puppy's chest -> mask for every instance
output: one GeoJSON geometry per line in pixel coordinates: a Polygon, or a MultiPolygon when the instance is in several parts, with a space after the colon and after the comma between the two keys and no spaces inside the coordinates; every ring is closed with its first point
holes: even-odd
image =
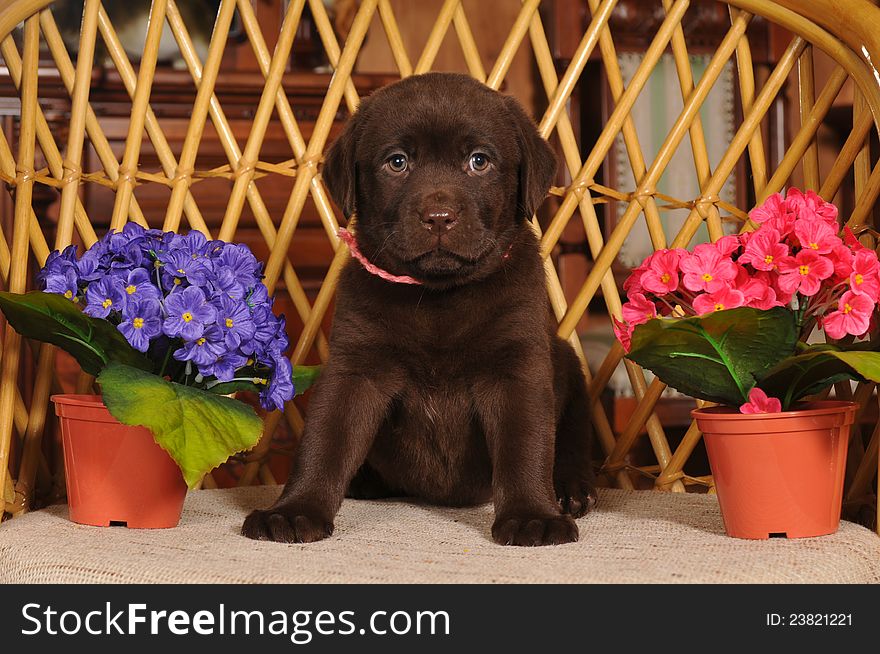
{"type": "Polygon", "coordinates": [[[471,394],[466,387],[453,384],[421,385],[413,384],[396,397],[391,412],[379,433],[370,457],[371,462],[391,485],[406,492],[433,501],[444,503],[470,503],[484,499],[490,479],[489,462],[486,444],[471,394]]]}
{"type": "Polygon", "coordinates": [[[474,414],[473,400],[466,381],[462,379],[445,379],[439,375],[426,382],[411,384],[399,397],[399,418],[408,422],[418,422],[435,431],[459,431],[470,422],[474,414]]]}

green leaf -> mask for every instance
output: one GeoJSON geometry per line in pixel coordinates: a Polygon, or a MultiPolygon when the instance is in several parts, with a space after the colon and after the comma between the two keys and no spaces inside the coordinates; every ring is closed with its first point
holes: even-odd
{"type": "Polygon", "coordinates": [[[653,372],[667,385],[693,397],[735,406],[747,401],[749,391],[765,371],[794,352],[798,336],[794,315],[788,310],[781,307],[765,310],[744,307],[710,313],[704,316],[675,319],[671,318],[656,318],[635,328],[628,358],[653,372]]]}
{"type": "Polygon", "coordinates": [[[110,362],[96,379],[102,388],[104,401],[113,416],[123,424],[144,426],[151,430],[156,441],[178,464],[188,485],[192,487],[208,472],[225,461],[233,454],[253,447],[259,439],[262,431],[262,421],[249,406],[239,401],[165,380],[155,375],[121,364],[110,362]]]}
{"type": "MultiPolygon", "coordinates": [[[[317,365],[313,366],[293,366],[293,381],[296,395],[301,395],[312,386],[320,374],[322,366],[317,365]]],[[[217,383],[207,389],[213,393],[225,395],[240,391],[249,391],[258,393],[264,389],[264,385],[253,382],[249,379],[239,379],[234,381],[217,383]]],[[[259,372],[250,369],[237,372],[244,377],[251,376],[251,378],[260,376],[259,372]]]]}
{"type": "Polygon", "coordinates": [[[73,303],[60,295],[38,291],[33,291],[23,294],[0,292],[0,307],[11,325],[24,337],[50,343],[60,347],[75,358],[86,373],[96,376],[108,362],[114,361],[145,370],[152,370],[152,362],[132,347],[115,327],[105,320],[87,316],[73,303]]]}
{"type": "Polygon", "coordinates": [[[880,383],[880,352],[866,351],[863,343],[852,345],[845,350],[832,346],[820,346],[808,348],[804,353],[784,359],[764,374],[759,380],[758,385],[769,395],[780,398],[784,411],[798,400],[821,391],[834,383],[845,380],[870,381],[880,383]]]}
{"type": "Polygon", "coordinates": [[[316,365],[314,366],[293,366],[293,380],[296,394],[301,395],[313,385],[318,378],[322,370],[322,366],[316,365]]]}

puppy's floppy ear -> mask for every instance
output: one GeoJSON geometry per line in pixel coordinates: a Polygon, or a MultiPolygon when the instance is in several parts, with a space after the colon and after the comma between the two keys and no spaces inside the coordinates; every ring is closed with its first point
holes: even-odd
{"type": "Polygon", "coordinates": [[[364,103],[362,101],[360,110],[350,117],[342,131],[333,143],[327,152],[322,170],[322,176],[333,200],[342,211],[346,218],[350,217],[356,210],[356,149],[361,112],[364,103]]]}
{"type": "Polygon", "coordinates": [[[529,117],[516,99],[511,96],[504,96],[504,102],[516,125],[522,154],[519,169],[519,208],[527,221],[542,203],[555,177],[557,166],[556,156],[549,143],[540,136],[533,120],[529,117]]]}

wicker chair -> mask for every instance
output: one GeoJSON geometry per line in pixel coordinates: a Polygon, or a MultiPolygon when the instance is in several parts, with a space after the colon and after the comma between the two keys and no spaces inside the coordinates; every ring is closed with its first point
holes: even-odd
{"type": "MultiPolygon", "coordinates": [[[[245,205],[253,213],[269,252],[265,284],[273,290],[281,280],[305,326],[294,338],[293,363],[327,353],[322,325],[348,252],[337,236],[338,222],[321,180],[320,165],[332,123],[342,103],[352,112],[360,99],[351,73],[369,26],[377,14],[402,77],[429,71],[452,24],[471,74],[495,89],[501,87],[515,54],[528,38],[549,103],[538,120],[541,135],[558,138],[570,184],[554,190],[556,208],[539,232],[552,305],[559,320],[559,333],[582,352],[575,327],[599,291],[610,315],[620,316],[621,299],[610,268],[634,223],[645,219],[654,248],[685,246],[703,223],[714,240],[722,235],[724,222],[746,222],[748,208],[720,200],[719,191],[740,160],[748,158],[752,196],[760,201],[783,188],[798,165],[805,186],[832,198],[852,170],[856,204],[847,222],[854,227],[869,223],[880,188],[880,169],[869,149],[871,130],[880,124],[880,77],[872,62],[880,61],[880,10],[866,0],[729,0],[730,27],[699,80],[693,80],[682,22],[689,0],[661,0],[665,16],[630,82],[624,86],[609,24],[616,0],[588,0],[592,19],[566,69],[558,76],[539,11],[541,0],[525,0],[502,49],[488,71],[460,0],[445,0],[418,61],[407,56],[390,0],[363,0],[344,44],[338,43],[321,0],[291,0],[272,54],[257,24],[250,0],[222,0],[207,60],[200,61],[174,0],[153,0],[150,25],[141,62],[133,68],[99,0],[85,0],[78,59],[72,63],[59,34],[48,0],[0,0],[0,51],[21,98],[16,144],[0,134],[0,176],[14,197],[14,216],[1,216],[0,269],[4,288],[25,292],[31,267],[76,238],[89,246],[98,236],[79,196],[82,185],[102,185],[116,192],[109,227],[119,229],[129,220],[146,224],[136,188],[155,183],[171,189],[162,228],[210,231],[191,188],[210,176],[231,180],[227,209],[214,238],[235,239],[245,205]],[[334,70],[310,139],[306,141],[280,84],[306,2],[334,70]],[[236,9],[266,80],[246,143],[236,142],[214,90],[230,26],[236,9]],[[197,92],[181,151],[173,151],[151,106],[151,88],[163,24],[171,27],[197,92]],[[673,54],[684,106],[653,161],[646,160],[628,113],[664,52],[673,54]],[[121,158],[114,153],[89,102],[93,52],[100,38],[132,98],[130,120],[121,158]],[[589,58],[599,52],[615,107],[585,159],[565,108],[589,58]],[[710,167],[699,110],[727,61],[736,61],[742,118],[720,162],[710,167]],[[309,301],[289,253],[307,197],[312,197],[335,255],[315,301],[309,301]],[[795,67],[799,66],[800,125],[790,126],[791,138],[779,163],[769,170],[762,123],[795,67]],[[576,295],[567,303],[551,255],[569,221],[582,222],[594,262],[576,295]],[[847,79],[856,87],[852,129],[830,170],[820,179],[815,134],[847,79]],[[756,83],[747,27],[757,15],[794,34],[763,86],[756,83]],[[656,184],[687,134],[701,191],[699,197],[677,198],[658,195],[656,184]],[[47,46],[55,73],[69,92],[71,110],[63,130],[50,130],[41,103],[41,44],[47,46]],[[624,139],[636,188],[609,188],[594,181],[618,133],[624,139]],[[282,216],[269,215],[255,180],[268,176],[295,178],[282,216]],[[60,191],[60,208],[51,244],[34,212],[33,194],[42,185],[60,191]],[[201,171],[195,167],[204,125],[211,120],[229,161],[221,168],[201,171]],[[260,160],[264,136],[271,122],[279,121],[292,149],[289,161],[279,164],[260,160]],[[830,55],[837,67],[822,90],[814,89],[813,60],[815,49],[830,55]],[[610,233],[604,233],[595,206],[610,200],[626,203],[624,212],[610,233]],[[659,214],[672,206],[689,211],[681,232],[667,237],[659,214]],[[161,170],[138,169],[145,133],[159,157],[161,170]],[[83,153],[86,142],[97,152],[100,169],[83,171],[83,153]],[[23,22],[23,39],[12,36],[23,22]]],[[[639,366],[623,362],[638,405],[621,433],[613,433],[599,397],[624,355],[616,344],[598,367],[585,366],[607,478],[620,489],[632,489],[634,477],[650,478],[657,489],[681,492],[693,487],[711,487],[711,477],[691,477],[682,472],[701,436],[694,424],[673,450],[654,411],[665,385],[647,381],[639,366]],[[635,468],[626,457],[645,429],[657,464],[635,468]]],[[[41,445],[56,371],[50,346],[29,357],[18,334],[5,328],[0,375],[0,486],[6,514],[19,515],[31,508],[37,474],[52,474],[41,445]]],[[[848,501],[859,502],[870,496],[878,459],[878,427],[866,449],[856,445],[848,501]]],[[[282,413],[268,415],[265,436],[244,465],[240,485],[273,480],[264,460],[282,413]]],[[[852,395],[864,406],[876,401],[873,385],[860,384],[852,395]]],[[[291,402],[286,423],[301,429],[301,416],[291,402]]],[[[81,377],[79,388],[87,389],[92,380],[81,377]]]]}

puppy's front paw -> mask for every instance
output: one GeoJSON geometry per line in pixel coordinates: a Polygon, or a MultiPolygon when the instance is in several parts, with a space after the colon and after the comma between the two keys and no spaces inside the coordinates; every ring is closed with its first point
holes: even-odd
{"type": "Polygon", "coordinates": [[[578,527],[569,515],[511,514],[497,517],[492,527],[492,535],[495,542],[502,545],[530,546],[553,545],[574,542],[578,540],[578,527]]]}
{"type": "Polygon", "coordinates": [[[256,540],[266,540],[285,543],[310,543],[329,537],[333,532],[334,526],[332,520],[322,519],[317,512],[299,507],[278,506],[265,510],[255,510],[245,519],[241,532],[243,536],[256,540]]]}
{"type": "Polygon", "coordinates": [[[556,481],[556,487],[557,501],[562,512],[570,515],[574,518],[581,518],[596,506],[598,499],[597,493],[593,485],[585,481],[576,479],[567,481],[556,481]]]}

